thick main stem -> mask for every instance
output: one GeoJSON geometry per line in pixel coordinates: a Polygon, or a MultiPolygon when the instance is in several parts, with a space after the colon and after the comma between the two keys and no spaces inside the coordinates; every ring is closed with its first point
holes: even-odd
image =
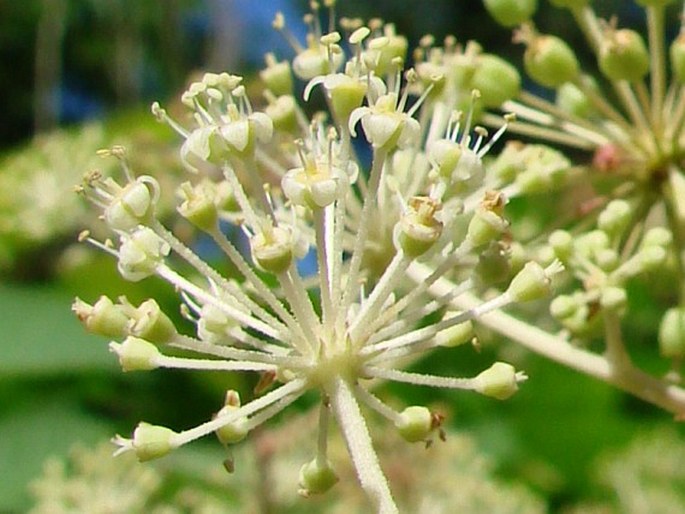
{"type": "Polygon", "coordinates": [[[361,485],[374,504],[378,514],[395,514],[399,512],[389,489],[387,480],[381,469],[364,419],[361,413],[357,402],[353,395],[351,387],[343,378],[337,378],[333,383],[329,392],[331,405],[340,427],[361,485]]]}

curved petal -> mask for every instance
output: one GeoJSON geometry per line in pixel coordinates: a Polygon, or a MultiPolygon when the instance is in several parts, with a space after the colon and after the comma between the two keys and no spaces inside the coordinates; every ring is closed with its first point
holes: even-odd
{"type": "Polygon", "coordinates": [[[303,97],[304,101],[309,101],[310,94],[314,87],[320,84],[324,83],[325,77],[321,75],[318,75],[310,80],[307,84],[305,88],[303,93],[303,97]]]}
{"type": "Polygon", "coordinates": [[[354,109],[350,115],[348,123],[348,128],[352,136],[356,137],[357,133],[356,132],[355,127],[359,121],[366,115],[371,113],[371,109],[368,107],[359,107],[354,109]]]}

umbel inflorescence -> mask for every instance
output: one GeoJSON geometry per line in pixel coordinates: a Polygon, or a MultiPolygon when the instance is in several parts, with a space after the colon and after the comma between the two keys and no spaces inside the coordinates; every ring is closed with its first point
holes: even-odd
{"type": "MultiPolygon", "coordinates": [[[[90,331],[118,340],[110,344],[125,371],[171,368],[260,372],[259,393],[245,403],[235,391],[227,391],[224,406],[206,424],[180,431],[141,422],[130,438],[116,437],[119,452],[133,451],[141,461],[156,458],[212,432],[225,445],[233,444],[307,393],[320,397],[318,435],[311,461],[303,464],[299,475],[302,495],[326,492],[338,479],[326,452],[329,423],[338,424],[361,483],[379,513],[398,511],[374,450],[362,411],[375,412],[392,423],[408,442],[428,441],[439,428],[442,416],[416,404],[397,411],[369,390],[375,379],[474,391],[503,400],[512,395],[526,375],[499,361],[474,378],[455,378],[404,371],[406,364],[437,347],[454,347],[473,339],[472,321],[482,323],[547,356],[612,383],[677,413],[685,411],[685,393],[678,386],[636,370],[623,346],[619,324],[626,302],[625,282],[666,263],[674,241],[678,249],[683,235],[681,139],[685,94],[679,83],[676,44],[672,87],[666,88],[663,40],[663,1],[647,6],[651,55],[635,38],[639,36],[598,20],[587,2],[552,2],[570,8],[586,33],[621,104],[616,108],[581,70],[571,50],[561,39],[538,33],[529,20],[536,2],[485,2],[498,21],[518,26],[515,38],[527,45],[524,65],[531,78],[559,92],[557,105],[522,91],[517,69],[473,42],[461,43],[449,36],[440,48],[427,36],[413,55],[414,67],[406,67],[408,41],[380,20],[336,20],[329,0],[327,28],[317,1],[305,19],[310,28],[305,45],[293,38],[280,14],[273,22],[295,49],[292,62],[267,55],[261,102],[250,100],[243,77],[226,73],[207,73],[181,96],[190,120],[175,120],[156,102],[152,113],[184,138],[180,154],[189,179],[178,187],[178,213],[215,243],[238,273],[238,279],[222,275],[161,223],[155,214],[161,188],[155,178],[134,175],[120,146],[102,152],[121,161],[123,183],[95,172],[88,174],[79,190],[102,211],[102,218],[117,237],[100,243],[85,232],[81,237],[116,257],[121,276],[134,282],[154,275],[172,284],[182,297],[181,312],[196,326],[193,335],[177,329],[152,298],[138,305],[102,297],[92,306],[78,299],[73,308],[90,331]],[[596,153],[595,167],[605,166],[622,179],[616,189],[598,200],[578,227],[543,234],[524,247],[513,240],[504,209],[509,198],[562,188],[569,176],[593,170],[574,165],[561,151],[542,144],[509,143],[495,159],[487,155],[507,129],[546,141],[596,153]],[[552,313],[566,329],[560,334],[545,332],[501,312],[507,305],[542,298],[565,266],[583,287],[553,301],[552,313]],[[650,229],[644,219],[657,200],[667,202],[670,226],[650,229]],[[597,329],[606,336],[605,356],[572,343],[597,329]],[[244,244],[225,235],[229,226],[239,227],[244,244]],[[305,85],[301,101],[297,99],[295,77],[305,85]],[[652,95],[641,79],[650,70],[652,95]],[[634,68],[645,59],[648,67],[638,76],[634,68]],[[657,184],[665,194],[653,194],[657,184]]],[[[677,308],[662,332],[671,358],[685,351],[682,308],[677,308]]]]}
{"type": "MultiPolygon", "coordinates": [[[[392,380],[426,386],[473,390],[502,400],[514,393],[525,375],[500,361],[474,378],[452,378],[401,371],[401,363],[439,346],[454,346],[472,340],[471,320],[491,310],[545,295],[560,265],[526,264],[504,291],[468,310],[447,309],[452,299],[489,281],[491,273],[478,259],[489,252],[491,260],[504,260],[499,240],[508,233],[500,178],[486,174],[482,160],[507,123],[490,139],[483,127],[472,127],[472,112],[454,111],[458,101],[478,102],[478,93],[455,83],[456,71],[471,58],[454,45],[455,72],[449,77],[405,68],[407,41],[379,22],[342,21],[342,34],[331,27],[322,34],[315,3],[306,49],[293,40],[297,54],[291,63],[270,57],[263,73],[267,106],[259,111],[248,97],[241,76],[209,73],[183,93],[182,101],[192,115],[192,125],[172,120],[157,103],[152,113],[184,137],[180,155],[189,172],[189,181],[180,185],[178,212],[198,229],[211,237],[240,274],[240,280],[224,278],[163,226],[154,214],[160,185],[149,176],[135,177],[127,166],[123,148],[103,152],[122,160],[124,183],[89,173],[81,191],[102,210],[105,223],[116,233],[117,241],[96,242],[87,233],[81,236],[115,256],[123,278],[136,281],[155,275],[169,282],[181,293],[185,315],[197,326],[195,335],[179,333],[153,299],[136,306],[102,297],[92,306],[77,299],[74,309],[90,331],[124,341],[110,344],[126,371],[174,368],[261,372],[264,393],[243,404],[236,391],[228,391],[223,408],[207,423],[181,432],[141,422],[130,439],[116,438],[121,451],[134,451],[141,460],[153,459],[204,435],[215,433],[224,444],[233,443],[310,391],[321,399],[317,444],[311,462],[303,464],[300,481],[303,494],[322,493],[336,482],[334,466],[327,458],[327,431],[332,419],[339,425],[362,484],[380,513],[397,510],[376,457],[360,408],[376,412],[393,423],[408,442],[426,441],[440,424],[441,416],[420,405],[397,411],[368,390],[372,379],[392,380]],[[292,74],[306,82],[305,101],[320,87],[329,111],[308,115],[295,96],[292,74]],[[250,247],[247,256],[221,230],[227,224],[239,225],[250,247]],[[433,270],[418,286],[407,282],[407,270],[419,262],[433,270]],[[457,281],[453,290],[430,299],[430,290],[437,280],[448,275],[457,281]],[[313,254],[317,262],[314,272],[300,271],[298,260],[313,254]],[[356,157],[365,141],[371,151],[370,165],[356,157]],[[187,276],[175,270],[178,259],[195,270],[187,276]],[[420,320],[435,314],[440,320],[425,326],[420,320]],[[188,351],[182,357],[167,354],[171,348],[188,351]]],[[[281,16],[273,24],[290,38],[281,16]]]]}

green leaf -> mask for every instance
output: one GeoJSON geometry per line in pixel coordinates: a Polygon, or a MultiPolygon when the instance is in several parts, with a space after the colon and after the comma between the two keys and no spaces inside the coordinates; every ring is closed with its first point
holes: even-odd
{"type": "Polygon", "coordinates": [[[53,400],[11,411],[10,415],[5,414],[0,420],[0,508],[0,512],[24,512],[29,503],[28,484],[41,473],[43,463],[49,456],[65,456],[69,448],[77,442],[93,445],[95,442],[105,440],[111,436],[111,427],[80,410],[75,404],[54,398],[53,400]]]}
{"type": "Polygon", "coordinates": [[[0,311],[2,315],[3,338],[0,347],[0,376],[29,376],[103,370],[116,370],[116,360],[109,354],[105,341],[87,334],[70,310],[71,303],[73,299],[68,293],[50,287],[34,286],[2,285],[0,289],[0,311]]]}

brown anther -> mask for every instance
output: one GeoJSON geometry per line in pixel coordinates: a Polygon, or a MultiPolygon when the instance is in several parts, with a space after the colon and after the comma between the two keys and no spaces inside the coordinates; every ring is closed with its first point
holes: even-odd
{"type": "Polygon", "coordinates": [[[506,196],[499,191],[491,190],[485,192],[481,205],[485,210],[491,211],[499,215],[501,215],[506,204],[506,196]]]}

